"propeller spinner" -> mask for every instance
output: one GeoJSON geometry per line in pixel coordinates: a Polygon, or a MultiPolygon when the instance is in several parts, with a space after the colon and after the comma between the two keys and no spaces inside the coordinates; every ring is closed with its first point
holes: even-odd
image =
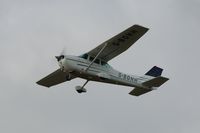
{"type": "Polygon", "coordinates": [[[62,59],[64,59],[64,55],[59,55],[61,56],[55,56],[55,58],[56,58],[58,62],[62,59]]]}
{"type": "Polygon", "coordinates": [[[64,59],[64,55],[66,52],[66,48],[64,47],[60,54],[60,56],[55,56],[58,62],[62,59],[64,59]]]}

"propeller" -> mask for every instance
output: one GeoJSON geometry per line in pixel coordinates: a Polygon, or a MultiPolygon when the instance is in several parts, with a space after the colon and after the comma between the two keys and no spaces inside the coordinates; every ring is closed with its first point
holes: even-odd
{"type": "Polygon", "coordinates": [[[54,57],[58,60],[56,61],[59,61],[64,58],[65,52],[66,54],[66,48],[64,47],[59,56],[56,56],[54,57]]]}
{"type": "Polygon", "coordinates": [[[66,47],[64,47],[61,52],[60,55],[65,55],[66,53],[66,47]]]}
{"type": "Polygon", "coordinates": [[[56,56],[54,57],[58,60],[56,61],[59,61],[64,58],[64,55],[59,55],[61,56],[56,56]]]}

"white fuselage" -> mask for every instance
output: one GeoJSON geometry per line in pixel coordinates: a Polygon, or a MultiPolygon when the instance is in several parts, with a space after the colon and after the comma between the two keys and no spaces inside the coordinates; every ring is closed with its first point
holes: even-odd
{"type": "Polygon", "coordinates": [[[59,65],[64,72],[72,74],[74,76],[82,78],[93,81],[102,82],[120,85],[128,86],[132,87],[136,87],[149,88],[145,86],[142,83],[149,80],[153,78],[154,77],[148,76],[137,76],[133,75],[125,74],[114,69],[109,65],[106,63],[101,63],[104,61],[100,61],[97,63],[94,62],[89,68],[90,69],[86,70],[90,64],[91,63],[91,59],[90,61],[89,57],[86,59],[80,57],[74,56],[65,56],[65,58],[64,58],[59,61],[59,65]]]}

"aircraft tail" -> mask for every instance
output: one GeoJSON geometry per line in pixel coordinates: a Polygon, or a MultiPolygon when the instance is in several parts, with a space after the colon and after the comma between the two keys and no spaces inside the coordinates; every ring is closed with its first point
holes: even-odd
{"type": "Polygon", "coordinates": [[[155,66],[151,68],[145,75],[151,76],[156,78],[154,78],[149,80],[144,82],[145,83],[141,83],[144,85],[148,87],[159,87],[163,84],[168,80],[170,80],[168,78],[164,77],[161,76],[163,69],[159,67],[155,66]]]}
{"type": "Polygon", "coordinates": [[[136,87],[129,93],[130,95],[139,96],[146,93],[151,91],[158,87],[159,87],[167,81],[169,80],[169,79],[165,77],[159,76],[160,77],[156,77],[147,81],[143,83],[142,84],[148,88],[136,87]]]}
{"type": "Polygon", "coordinates": [[[148,88],[136,87],[129,93],[130,95],[139,96],[146,93],[151,91],[158,87],[159,87],[167,81],[169,80],[168,78],[164,77],[161,76],[163,69],[156,66],[153,67],[153,68],[148,71],[145,75],[148,75],[153,77],[155,77],[151,79],[142,83],[142,85],[143,85],[148,88]]]}

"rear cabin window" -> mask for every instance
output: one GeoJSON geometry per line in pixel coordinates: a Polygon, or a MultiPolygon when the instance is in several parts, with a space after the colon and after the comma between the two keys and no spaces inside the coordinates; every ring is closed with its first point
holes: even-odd
{"type": "Polygon", "coordinates": [[[106,65],[107,63],[103,61],[101,61],[102,66],[103,65],[106,65]]]}
{"type": "Polygon", "coordinates": [[[98,64],[100,64],[100,60],[98,59],[97,58],[94,62],[98,64]]]}
{"type": "Polygon", "coordinates": [[[104,61],[101,61],[102,66],[106,66],[104,67],[110,68],[110,64],[109,66],[108,63],[104,61]]]}

